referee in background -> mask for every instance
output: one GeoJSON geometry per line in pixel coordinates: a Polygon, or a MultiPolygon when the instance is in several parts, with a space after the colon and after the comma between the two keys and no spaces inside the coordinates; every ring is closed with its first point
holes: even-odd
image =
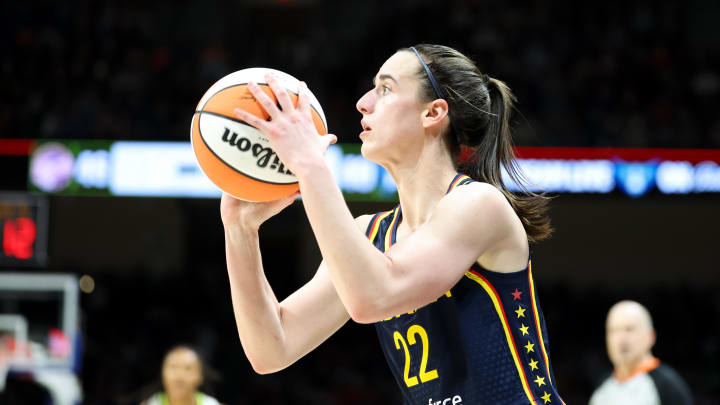
{"type": "Polygon", "coordinates": [[[656,339],[651,316],[645,307],[635,301],[622,301],[615,304],[608,313],[606,324],[606,336],[608,355],[614,367],[613,373],[595,391],[590,400],[590,405],[689,405],[693,403],[690,391],[686,383],[675,370],[652,355],[651,351],[656,339]]]}

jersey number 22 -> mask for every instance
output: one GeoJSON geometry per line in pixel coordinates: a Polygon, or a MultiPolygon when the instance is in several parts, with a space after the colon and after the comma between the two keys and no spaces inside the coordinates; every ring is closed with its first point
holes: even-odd
{"type": "MultiPolygon", "coordinates": [[[[420,382],[424,383],[438,378],[438,373],[435,369],[427,371],[427,365],[429,349],[429,342],[427,332],[419,325],[411,325],[407,331],[407,342],[411,345],[416,344],[416,335],[419,335],[422,342],[422,355],[419,373],[420,382]]],[[[395,331],[393,337],[397,351],[401,349],[401,344],[405,355],[404,376],[404,380],[407,386],[411,387],[418,384],[418,377],[414,376],[410,377],[409,374],[411,360],[408,346],[401,332],[395,331]]]]}

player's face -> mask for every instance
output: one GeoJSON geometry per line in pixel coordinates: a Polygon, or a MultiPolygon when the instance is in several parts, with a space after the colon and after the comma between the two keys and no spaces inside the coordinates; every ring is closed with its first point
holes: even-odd
{"type": "Polygon", "coordinates": [[[200,361],[198,357],[193,351],[181,348],[173,351],[167,355],[163,364],[162,375],[163,384],[165,391],[170,398],[184,397],[194,394],[202,382],[202,373],[200,361]]]}
{"type": "Polygon", "coordinates": [[[606,335],[608,354],[613,365],[617,368],[631,368],[637,365],[645,356],[650,354],[651,349],[654,343],[654,331],[639,311],[631,307],[629,308],[617,308],[609,314],[606,327],[606,335]]]}
{"type": "Polygon", "coordinates": [[[382,65],[374,79],[374,87],[362,96],[358,101],[356,106],[363,116],[361,123],[364,131],[359,135],[362,142],[362,153],[366,158],[379,163],[392,162],[411,155],[410,149],[418,146],[418,135],[423,133],[421,116],[426,105],[418,96],[420,84],[417,77],[417,73],[420,66],[416,56],[410,52],[402,51],[393,55],[382,65]]]}

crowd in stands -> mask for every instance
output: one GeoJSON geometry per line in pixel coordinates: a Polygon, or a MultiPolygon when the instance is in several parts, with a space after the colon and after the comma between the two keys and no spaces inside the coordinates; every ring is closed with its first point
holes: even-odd
{"type": "Polygon", "coordinates": [[[306,81],[325,107],[330,129],[343,142],[356,142],[360,127],[355,102],[368,87],[381,62],[399,48],[422,42],[447,44],[473,56],[484,73],[508,82],[519,98],[517,126],[533,128],[517,134],[518,145],[662,147],[720,147],[720,59],[720,39],[711,16],[716,7],[712,1],[693,1],[692,7],[673,1],[643,1],[619,5],[601,2],[540,1],[516,3],[457,0],[441,3],[430,1],[241,1],[165,1],[154,2],[122,1],[44,3],[39,1],[5,2],[0,6],[0,133],[1,137],[149,140],[188,140],[190,118],[200,97],[211,84],[224,75],[242,68],[260,66],[282,69],[306,81]]]}

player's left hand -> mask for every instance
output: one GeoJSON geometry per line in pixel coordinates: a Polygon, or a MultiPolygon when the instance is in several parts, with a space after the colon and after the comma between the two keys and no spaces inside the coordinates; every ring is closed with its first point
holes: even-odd
{"type": "Polygon", "coordinates": [[[236,116],[264,133],[269,139],[273,149],[277,154],[284,165],[297,175],[302,174],[303,168],[310,165],[317,159],[322,160],[325,152],[329,146],[337,141],[337,136],[329,134],[323,136],[319,135],[313,122],[310,106],[309,92],[304,82],[300,82],[297,107],[294,107],[287,91],[272,74],[266,74],[265,78],[278,101],[280,109],[266,93],[265,94],[255,82],[248,83],[248,88],[258,102],[270,116],[270,120],[266,121],[242,110],[235,109],[236,116]]]}

